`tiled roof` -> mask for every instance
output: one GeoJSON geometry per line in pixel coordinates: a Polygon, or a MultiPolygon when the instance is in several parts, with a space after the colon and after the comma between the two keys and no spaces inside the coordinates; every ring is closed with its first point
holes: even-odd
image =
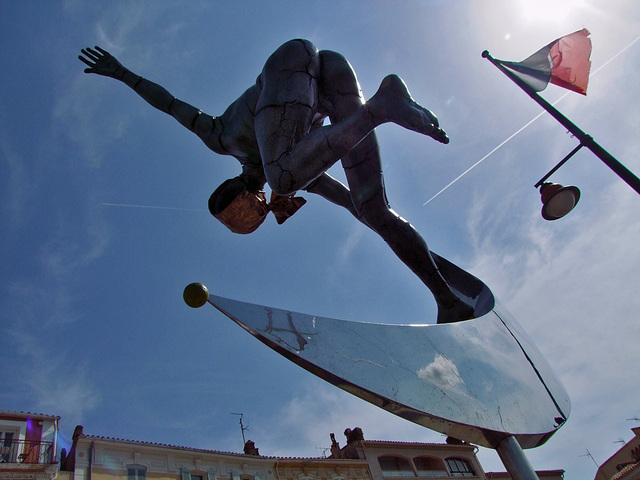
{"type": "Polygon", "coordinates": [[[624,468],[613,476],[610,480],[617,480],[622,479],[626,476],[625,475],[634,470],[640,467],[640,463],[636,463],[629,465],[624,468]]]}
{"type": "Polygon", "coordinates": [[[152,447],[163,448],[168,448],[185,451],[217,454],[224,455],[229,455],[241,457],[249,457],[267,459],[294,460],[327,460],[326,458],[320,457],[288,457],[266,456],[261,455],[257,456],[252,456],[236,452],[228,452],[215,450],[205,449],[168,444],[125,439],[102,436],[97,436],[82,434],[80,438],[83,438],[89,440],[110,442],[152,447]]]}
{"type": "Polygon", "coordinates": [[[60,420],[60,416],[51,415],[39,413],[26,412],[22,411],[18,411],[0,410],[0,416],[8,416],[25,417],[25,418],[29,417],[33,418],[34,417],[44,418],[54,420],[60,420]]]}
{"type": "Polygon", "coordinates": [[[161,443],[134,440],[103,436],[97,436],[84,434],[80,437],[85,439],[112,442],[125,443],[135,445],[154,447],[170,448],[175,449],[188,451],[213,453],[233,455],[244,456],[243,454],[236,452],[227,452],[204,449],[161,443]]]}
{"type": "Polygon", "coordinates": [[[374,445],[386,445],[388,444],[397,446],[402,445],[406,446],[429,447],[453,447],[458,446],[475,447],[475,445],[467,443],[458,444],[438,443],[434,442],[434,443],[417,442],[401,441],[377,440],[364,440],[365,447],[367,444],[374,445]]]}

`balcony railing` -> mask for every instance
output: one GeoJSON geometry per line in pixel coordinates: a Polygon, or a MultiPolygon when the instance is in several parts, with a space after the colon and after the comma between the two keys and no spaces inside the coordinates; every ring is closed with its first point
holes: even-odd
{"type": "Polygon", "coordinates": [[[54,463],[54,450],[52,442],[43,442],[15,440],[7,441],[0,442],[0,464],[5,463],[38,464],[49,464],[54,463]]]}

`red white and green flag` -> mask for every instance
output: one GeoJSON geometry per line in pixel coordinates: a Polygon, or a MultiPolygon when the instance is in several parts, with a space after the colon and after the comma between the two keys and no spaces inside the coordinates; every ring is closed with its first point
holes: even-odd
{"type": "Polygon", "coordinates": [[[592,47],[591,41],[589,38],[590,32],[585,28],[581,30],[557,39],[537,52],[520,62],[514,62],[500,61],[502,65],[512,70],[535,91],[539,92],[545,89],[550,82],[564,88],[586,95],[591,63],[590,58],[592,47]]]}

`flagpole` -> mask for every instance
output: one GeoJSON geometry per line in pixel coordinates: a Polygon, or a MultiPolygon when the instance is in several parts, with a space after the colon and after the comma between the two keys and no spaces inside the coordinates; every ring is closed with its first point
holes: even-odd
{"type": "Polygon", "coordinates": [[[587,134],[540,96],[525,82],[512,72],[502,65],[501,61],[494,58],[485,50],[482,54],[483,58],[486,58],[524,91],[546,111],[550,114],[580,141],[580,145],[588,148],[624,181],[640,195],[640,179],[595,141],[591,136],[587,134]]]}

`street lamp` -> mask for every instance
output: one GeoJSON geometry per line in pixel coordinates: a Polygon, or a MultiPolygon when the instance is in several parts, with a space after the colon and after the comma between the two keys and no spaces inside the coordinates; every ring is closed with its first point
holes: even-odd
{"type": "Polygon", "coordinates": [[[580,190],[574,186],[563,186],[557,183],[545,182],[540,186],[541,200],[543,204],[541,213],[543,218],[550,221],[562,218],[572,210],[578,202],[580,198],[580,190]]]}
{"type": "MultiPolygon", "coordinates": [[[[486,50],[481,54],[517,85],[580,141],[579,145],[534,186],[537,188],[543,186],[545,180],[581,148],[586,147],[632,188],[640,195],[640,179],[602,147],[589,135],[583,131],[545,100],[526,82],[503,65],[503,62],[494,58],[486,50]]],[[[560,218],[571,210],[579,199],[579,190],[575,187],[562,187],[545,202],[545,194],[543,190],[552,191],[547,188],[541,188],[542,200],[545,205],[542,212],[543,217],[548,220],[560,218]],[[563,209],[554,211],[560,205],[564,205],[563,209]],[[550,218],[545,217],[545,211],[550,218]],[[564,211],[563,215],[558,214],[564,211]]]]}
{"type": "Polygon", "coordinates": [[[540,188],[541,200],[543,204],[541,215],[546,220],[556,220],[563,217],[571,211],[576,205],[580,198],[580,190],[574,186],[569,186],[565,187],[556,183],[546,182],[546,180],[576,153],[580,150],[584,143],[580,143],[551,170],[541,179],[535,184],[535,188],[540,188]]]}

